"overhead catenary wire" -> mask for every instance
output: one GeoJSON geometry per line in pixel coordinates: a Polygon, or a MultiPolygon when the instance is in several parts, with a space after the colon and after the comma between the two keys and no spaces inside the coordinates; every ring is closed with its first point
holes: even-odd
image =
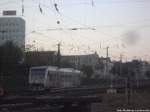
{"type": "MultiPolygon", "coordinates": [[[[69,20],[74,21],[76,23],[85,27],[89,27],[88,26],[72,18],[64,15],[62,12],[60,15],[68,19],[69,20]]],[[[101,31],[99,31],[105,35],[109,36],[109,37],[111,36],[107,33],[101,31]]],[[[49,9],[53,12],[54,11],[45,5],[42,5],[45,7],[49,9]]],[[[114,38],[114,37],[113,36],[113,38],[114,38]]]]}
{"type": "MultiPolygon", "coordinates": [[[[93,28],[72,28],[67,30],[76,30],[81,29],[79,30],[87,29],[96,30],[93,28]]],[[[61,28],[57,30],[63,30],[61,28]]],[[[52,30],[56,30],[54,29],[49,29],[52,30]]]]}
{"type": "MultiPolygon", "coordinates": [[[[49,8],[49,7],[48,6],[48,8],[49,8]]],[[[53,11],[52,10],[52,12],[53,12],[53,11]]],[[[61,15],[62,15],[62,14],[61,13],[61,15]]],[[[79,22],[78,21],[78,23],[79,23],[79,22]]]]}
{"type": "MultiPolygon", "coordinates": [[[[63,30],[60,28],[60,29],[56,29],[57,28],[47,29],[52,31],[52,30],[63,30]]],[[[74,30],[74,28],[70,28],[65,30],[74,30]]],[[[33,31],[32,33],[35,33],[35,31],[33,31]]],[[[37,31],[36,32],[38,35],[39,33],[37,33],[37,31]]],[[[42,30],[43,32],[44,30],[42,30]]],[[[64,29],[63,29],[64,30],[64,29]]],[[[76,30],[77,30],[77,29],[76,30]]],[[[41,30],[40,30],[41,31],[41,30]]],[[[41,35],[41,34],[40,34],[41,35]]],[[[43,36],[43,35],[42,36],[43,36]]]]}
{"type": "MultiPolygon", "coordinates": [[[[71,18],[71,20],[72,20],[72,19],[71,18]]],[[[104,32],[103,33],[104,35],[104,32]]],[[[105,32],[105,34],[106,34],[106,33],[105,32]]],[[[108,35],[108,34],[107,33],[107,35],[108,35]]],[[[110,35],[109,34],[109,36],[110,36],[110,35]]]]}
{"type": "MultiPolygon", "coordinates": [[[[108,33],[109,32],[103,32],[103,34],[100,30],[100,34],[107,35],[105,36],[112,37],[114,39],[116,36],[113,35],[108,33]]],[[[66,18],[63,16],[66,16],[63,12],[62,13],[59,17],[61,16],[62,18],[66,18]]],[[[56,15],[57,14],[56,9],[53,9],[53,11],[56,15]]],[[[75,18],[71,18],[67,20],[72,21],[74,21],[76,23],[78,22],[76,22],[73,20],[71,20],[75,18]]],[[[44,9],[43,5],[42,4],[41,7],[43,11],[44,9]]],[[[83,26],[80,21],[79,24],[79,25],[83,26]]],[[[97,31],[92,31],[98,33],[99,33],[99,31],[95,30],[97,31]]],[[[95,2],[96,6],[97,6],[97,4],[99,3],[95,2]]],[[[48,6],[48,7],[52,9],[52,7],[48,6]]],[[[112,39],[108,40],[111,41],[111,40],[112,39]]],[[[88,26],[87,24],[86,27],[88,26]]],[[[93,39],[88,39],[91,40],[93,39]]],[[[56,2],[55,0],[54,1],[56,2]]],[[[57,3],[57,4],[58,4],[59,3],[57,3]]],[[[63,4],[62,3],[62,5],[63,5],[63,4]]],[[[60,5],[59,4],[59,6],[60,6],[60,5]]],[[[40,12],[41,12],[41,11],[40,10],[40,12]]],[[[44,14],[44,16],[45,16],[45,15],[44,14]]],[[[61,22],[60,21],[60,23],[61,23],[61,22]]],[[[85,26],[84,25],[84,27],[85,27],[85,26]]],[[[96,25],[96,27],[97,27],[97,26],[96,25]]],[[[87,35],[87,37],[88,37],[88,36],[87,35]]]]}
{"type": "Polygon", "coordinates": [[[35,34],[40,35],[49,39],[50,39],[54,40],[58,42],[59,40],[56,39],[52,37],[44,35],[43,33],[33,30],[34,31],[29,32],[28,35],[35,34]]]}
{"type": "Polygon", "coordinates": [[[95,4],[94,5],[94,0],[91,0],[91,4],[93,8],[95,4]]]}
{"type": "Polygon", "coordinates": [[[9,5],[16,4],[17,0],[13,0],[9,1],[0,3],[0,6],[3,7],[4,6],[5,7],[9,5]]]}
{"type": "Polygon", "coordinates": [[[60,13],[58,8],[58,4],[56,3],[54,3],[55,10],[59,13],[60,13]]]}
{"type": "MultiPolygon", "coordinates": [[[[119,0],[109,2],[105,1],[98,1],[95,3],[94,4],[94,0],[91,0],[87,1],[79,1],[72,3],[66,4],[62,4],[58,6],[77,6],[82,4],[85,5],[91,5],[93,2],[94,6],[96,3],[96,5],[111,4],[132,4],[130,3],[134,4],[139,3],[137,4],[142,4],[148,2],[149,4],[150,1],[148,0],[138,0],[130,1],[130,2],[126,0],[118,1],[119,0]]],[[[14,1],[10,0],[12,1],[0,2],[1,7],[2,6],[4,6],[16,3],[18,1],[16,0],[12,0],[14,1]]],[[[55,3],[55,0],[49,0],[52,2],[50,3],[55,3]]],[[[32,0],[36,2],[38,1],[34,0],[32,0]]]]}
{"type": "MultiPolygon", "coordinates": [[[[76,30],[76,28],[75,28],[71,30],[76,30]]],[[[42,13],[42,10],[40,6],[41,11],[42,13]]],[[[80,27],[80,29],[81,29],[81,28],[80,27]]]]}
{"type": "Polygon", "coordinates": [[[41,15],[43,12],[43,11],[41,7],[41,4],[39,2],[39,8],[41,15]]]}

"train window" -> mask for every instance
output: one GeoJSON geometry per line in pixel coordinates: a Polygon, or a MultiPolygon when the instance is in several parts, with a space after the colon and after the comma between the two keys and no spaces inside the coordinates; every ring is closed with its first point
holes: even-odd
{"type": "Polygon", "coordinates": [[[40,74],[44,74],[46,70],[47,69],[33,69],[32,68],[31,73],[36,74],[36,73],[40,74]]]}
{"type": "Polygon", "coordinates": [[[50,81],[51,79],[51,73],[52,72],[48,71],[48,77],[50,81]]]}

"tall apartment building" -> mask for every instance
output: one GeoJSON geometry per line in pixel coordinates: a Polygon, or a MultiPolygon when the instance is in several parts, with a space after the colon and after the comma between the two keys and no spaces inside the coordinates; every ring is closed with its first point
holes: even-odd
{"type": "Polygon", "coordinates": [[[20,17],[12,16],[13,17],[7,16],[2,16],[4,17],[0,17],[0,45],[1,45],[8,41],[12,41],[13,43],[19,47],[24,50],[25,46],[25,20],[20,17]]]}

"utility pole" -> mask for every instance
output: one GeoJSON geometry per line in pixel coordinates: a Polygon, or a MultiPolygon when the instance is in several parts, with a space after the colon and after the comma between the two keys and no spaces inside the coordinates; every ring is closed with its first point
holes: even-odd
{"type": "Polygon", "coordinates": [[[129,64],[127,64],[127,76],[125,80],[126,86],[125,92],[126,94],[127,104],[129,105],[131,101],[131,82],[129,72],[129,64]]]}
{"type": "Polygon", "coordinates": [[[108,76],[108,64],[109,52],[109,47],[107,45],[106,50],[106,57],[105,70],[105,76],[107,74],[108,76]]]}
{"type": "Polygon", "coordinates": [[[109,56],[109,47],[107,45],[106,50],[106,58],[110,57],[109,56]]]}
{"type": "Polygon", "coordinates": [[[123,54],[120,54],[120,62],[122,62],[123,56],[123,54]]]}
{"type": "Polygon", "coordinates": [[[61,43],[58,43],[57,46],[58,46],[57,57],[57,65],[60,69],[61,63],[61,56],[60,49],[61,43]]]}
{"type": "Polygon", "coordinates": [[[120,65],[119,69],[120,67],[119,71],[120,77],[122,73],[122,64],[123,54],[120,54],[120,65]]]}

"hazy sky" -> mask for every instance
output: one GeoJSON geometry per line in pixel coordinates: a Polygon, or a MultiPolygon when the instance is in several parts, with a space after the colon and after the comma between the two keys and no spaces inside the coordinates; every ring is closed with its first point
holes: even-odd
{"type": "MultiPolygon", "coordinates": [[[[114,59],[118,59],[121,52],[124,56],[124,60],[128,60],[134,58],[150,59],[150,44],[149,46],[150,38],[150,13],[149,15],[150,9],[150,0],[93,0],[93,5],[91,0],[24,0],[24,15],[23,17],[26,21],[27,26],[26,37],[26,44],[32,44],[39,48],[37,49],[52,50],[56,50],[57,48],[56,44],[60,42],[62,43],[61,49],[63,54],[82,54],[93,53],[95,50],[101,56],[106,56],[106,47],[108,46],[110,47],[109,52],[110,56],[114,59]],[[76,31],[66,30],[69,28],[86,28],[83,30],[74,30],[76,31]],[[57,12],[54,6],[55,2],[57,5],[57,7],[60,13],[57,12]],[[39,9],[39,4],[42,11],[42,15],[39,9]],[[58,20],[61,24],[56,24],[58,20]],[[58,30],[49,30],[54,28],[58,30]],[[60,27],[64,30],[59,30],[60,27]],[[93,27],[96,30],[92,30],[93,27]]],[[[18,11],[17,15],[22,17],[21,11],[22,5],[21,0],[0,0],[0,11],[5,10],[12,9],[18,11]]]]}

